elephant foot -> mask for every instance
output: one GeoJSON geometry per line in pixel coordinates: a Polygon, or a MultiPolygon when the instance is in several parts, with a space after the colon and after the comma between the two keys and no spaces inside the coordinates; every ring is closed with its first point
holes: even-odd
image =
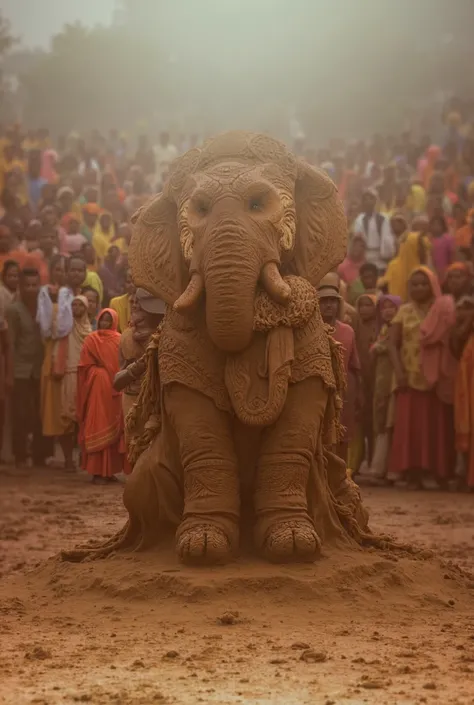
{"type": "Polygon", "coordinates": [[[312,562],[320,556],[321,548],[321,542],[316,532],[310,522],[300,521],[280,523],[271,528],[268,532],[264,541],[263,548],[263,554],[267,560],[277,563],[292,562],[312,562]]]}
{"type": "Polygon", "coordinates": [[[183,530],[178,534],[176,545],[178,556],[183,563],[194,565],[208,565],[223,564],[229,562],[233,555],[231,543],[224,531],[217,527],[210,525],[196,525],[183,530]]]}

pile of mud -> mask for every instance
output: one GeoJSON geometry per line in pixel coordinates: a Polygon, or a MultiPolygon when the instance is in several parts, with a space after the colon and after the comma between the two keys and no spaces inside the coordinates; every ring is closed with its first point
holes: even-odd
{"type": "Polygon", "coordinates": [[[336,550],[316,563],[306,564],[272,565],[261,561],[244,558],[226,566],[195,568],[179,564],[172,549],[126,554],[117,554],[106,559],[74,564],[63,562],[57,556],[19,580],[24,589],[45,595],[49,593],[52,599],[71,600],[89,595],[134,600],[198,602],[220,601],[227,597],[244,601],[251,597],[270,600],[276,604],[291,604],[295,600],[307,600],[331,610],[342,608],[349,602],[353,608],[373,608],[379,604],[383,610],[394,604],[415,608],[428,604],[451,608],[453,599],[462,603],[473,599],[474,578],[453,563],[439,561],[428,551],[413,557],[396,555],[373,550],[336,550]]]}
{"type": "Polygon", "coordinates": [[[195,569],[178,564],[173,550],[138,554],[119,554],[107,559],[73,564],[53,558],[27,574],[9,577],[0,587],[0,632],[5,646],[0,664],[0,676],[5,694],[1,703],[55,705],[89,702],[98,705],[229,703],[328,703],[394,703],[406,705],[436,702],[443,691],[457,694],[445,702],[469,705],[468,674],[474,674],[474,579],[451,563],[444,564],[427,554],[416,558],[362,550],[335,551],[315,564],[278,566],[246,558],[224,567],[195,569]]]}

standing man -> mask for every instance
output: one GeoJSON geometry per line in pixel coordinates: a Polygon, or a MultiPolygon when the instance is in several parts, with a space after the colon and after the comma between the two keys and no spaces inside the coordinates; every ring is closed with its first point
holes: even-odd
{"type": "Polygon", "coordinates": [[[366,257],[366,261],[375,264],[380,276],[384,273],[390,260],[396,255],[396,241],[391,231],[389,220],[381,213],[376,211],[377,195],[373,190],[367,190],[362,197],[362,211],[356,218],[352,227],[352,234],[359,233],[364,237],[367,246],[366,257]]]}
{"type": "Polygon", "coordinates": [[[354,437],[359,419],[363,401],[362,396],[362,388],[361,367],[357,350],[354,331],[352,327],[338,320],[341,308],[341,297],[337,287],[323,283],[318,289],[319,306],[323,322],[333,328],[332,336],[342,346],[347,385],[341,417],[341,422],[344,432],[334,450],[337,455],[347,462],[349,444],[354,437]]]}
{"type": "Polygon", "coordinates": [[[20,298],[8,306],[6,314],[13,358],[12,431],[12,448],[17,466],[24,466],[27,460],[28,434],[33,433],[32,455],[34,466],[43,466],[47,457],[52,455],[52,445],[43,437],[40,410],[40,382],[43,359],[43,346],[39,327],[36,322],[37,302],[40,286],[40,275],[37,269],[22,269],[20,276],[20,298]]]}

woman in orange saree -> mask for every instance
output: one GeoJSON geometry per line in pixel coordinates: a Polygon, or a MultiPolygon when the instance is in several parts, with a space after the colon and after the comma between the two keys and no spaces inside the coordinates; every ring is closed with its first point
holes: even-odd
{"type": "Polygon", "coordinates": [[[120,335],[117,331],[118,323],[117,313],[111,309],[103,309],[98,320],[98,330],[86,338],[82,349],[78,367],[77,411],[79,426],[79,441],[82,453],[82,468],[92,476],[94,483],[115,481],[115,475],[123,471],[125,459],[125,448],[123,433],[121,394],[113,390],[113,380],[119,369],[119,353],[120,335]]]}

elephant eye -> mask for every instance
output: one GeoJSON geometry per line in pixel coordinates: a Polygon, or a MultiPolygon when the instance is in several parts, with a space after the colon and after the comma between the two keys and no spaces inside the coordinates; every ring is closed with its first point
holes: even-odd
{"type": "Polygon", "coordinates": [[[207,202],[203,201],[197,201],[194,205],[195,212],[201,216],[206,216],[209,212],[209,205],[207,202]]]}
{"type": "Polygon", "coordinates": [[[261,197],[252,197],[249,201],[249,210],[254,211],[260,211],[262,210],[264,205],[263,198],[261,197]]]}

